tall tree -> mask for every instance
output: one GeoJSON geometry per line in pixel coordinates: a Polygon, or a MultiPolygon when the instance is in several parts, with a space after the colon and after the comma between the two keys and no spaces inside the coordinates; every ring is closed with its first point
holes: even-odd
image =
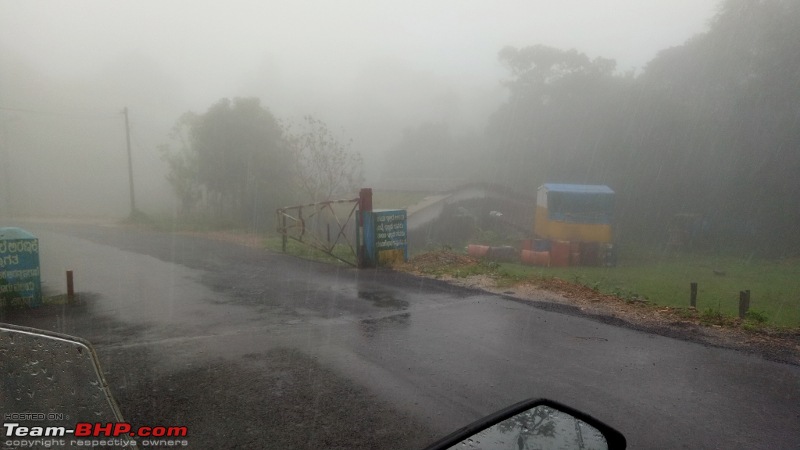
{"type": "Polygon", "coordinates": [[[800,170],[800,30],[800,2],[785,0],[752,1],[728,0],[722,3],[707,32],[692,38],[684,45],[662,51],[646,68],[639,82],[655,109],[670,110],[689,119],[686,123],[663,121],[646,125],[662,130],[661,134],[687,137],[681,144],[668,148],[653,141],[653,146],[663,152],[670,152],[674,180],[690,187],[695,206],[731,231],[731,237],[747,237],[784,252],[789,241],[800,249],[800,234],[795,231],[800,214],[796,199],[800,194],[800,183],[796,175],[800,170]],[[686,177],[675,170],[682,169],[686,177]]]}
{"type": "Polygon", "coordinates": [[[496,159],[497,169],[506,180],[512,180],[520,187],[533,188],[546,181],[565,181],[580,182],[599,181],[603,177],[597,175],[605,161],[600,156],[606,142],[615,140],[614,134],[608,133],[609,127],[616,126],[618,115],[628,107],[625,89],[631,84],[629,77],[615,77],[613,73],[615,65],[613,60],[598,58],[592,59],[574,50],[562,50],[540,45],[518,49],[509,46],[500,51],[499,58],[509,71],[511,77],[504,82],[509,91],[509,99],[492,117],[487,131],[496,152],[502,157],[496,159]]]}
{"type": "Polygon", "coordinates": [[[336,196],[356,192],[364,180],[364,163],[361,155],[351,149],[352,141],[339,137],[331,131],[326,123],[312,116],[305,116],[299,125],[288,124],[284,126],[287,141],[293,157],[295,186],[300,190],[308,201],[316,202],[330,200],[336,196]]]}
{"type": "Polygon", "coordinates": [[[219,219],[226,218],[258,225],[271,216],[271,212],[286,200],[290,192],[291,157],[280,126],[271,113],[261,106],[258,98],[236,98],[232,100],[223,99],[210,107],[208,111],[201,115],[187,114],[178,120],[172,139],[180,142],[178,148],[164,147],[165,159],[170,165],[169,179],[178,195],[187,207],[197,200],[198,186],[202,188],[205,206],[219,219]]]}
{"type": "Polygon", "coordinates": [[[195,207],[202,197],[202,187],[198,179],[198,166],[197,155],[193,152],[190,142],[189,135],[193,122],[197,120],[195,113],[187,112],[178,119],[169,134],[170,142],[159,146],[162,158],[168,165],[169,171],[166,177],[178,199],[180,203],[180,215],[186,217],[191,216],[195,211],[195,207]]]}
{"type": "Polygon", "coordinates": [[[750,241],[764,249],[800,253],[800,234],[795,226],[800,220],[800,179],[795,175],[800,172],[800,2],[789,0],[725,0],[705,32],[690,39],[683,45],[661,51],[639,76],[613,73],[613,62],[541,46],[502,49],[498,58],[509,70],[509,100],[492,116],[487,133],[498,155],[496,164],[505,181],[529,188],[546,181],[610,184],[617,192],[617,213],[625,235],[633,231],[651,240],[666,237],[665,223],[679,212],[703,213],[716,233],[728,243],[750,241]]]}

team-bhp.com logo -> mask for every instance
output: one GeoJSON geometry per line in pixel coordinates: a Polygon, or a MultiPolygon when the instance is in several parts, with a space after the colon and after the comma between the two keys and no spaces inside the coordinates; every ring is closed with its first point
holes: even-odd
{"type": "Polygon", "coordinates": [[[133,438],[137,438],[138,444],[144,446],[158,445],[185,446],[189,443],[184,439],[188,434],[187,426],[147,426],[133,427],[129,422],[101,423],[79,422],[72,429],[64,426],[24,426],[19,423],[5,422],[3,426],[6,446],[23,447],[34,447],[49,446],[53,444],[64,446],[130,446],[134,443],[133,438]]]}

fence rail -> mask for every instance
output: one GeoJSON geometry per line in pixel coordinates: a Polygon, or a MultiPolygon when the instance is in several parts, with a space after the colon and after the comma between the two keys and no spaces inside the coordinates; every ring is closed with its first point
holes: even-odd
{"type": "Polygon", "coordinates": [[[276,210],[277,222],[277,231],[282,235],[282,249],[285,253],[288,239],[292,239],[316,249],[344,263],[354,266],[358,265],[357,224],[355,218],[360,202],[359,198],[354,199],[336,200],[286,207],[276,210]],[[344,246],[352,257],[352,261],[336,254],[334,250],[338,247],[344,246]]]}

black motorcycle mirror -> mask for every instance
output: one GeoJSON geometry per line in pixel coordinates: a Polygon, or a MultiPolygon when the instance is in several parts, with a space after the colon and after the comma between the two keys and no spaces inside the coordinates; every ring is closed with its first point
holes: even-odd
{"type": "Polygon", "coordinates": [[[0,323],[0,357],[3,381],[0,391],[0,415],[6,422],[39,426],[62,426],[72,429],[77,422],[124,422],[118,407],[111,394],[98,362],[94,349],[88,342],[79,338],[41,330],[0,323]]]}
{"type": "Polygon", "coordinates": [[[626,441],[623,435],[611,427],[584,413],[551,400],[539,399],[530,399],[511,406],[477,421],[452,433],[429,446],[426,450],[453,449],[516,450],[539,449],[578,449],[585,450],[604,449],[613,450],[626,448],[626,441]]]}

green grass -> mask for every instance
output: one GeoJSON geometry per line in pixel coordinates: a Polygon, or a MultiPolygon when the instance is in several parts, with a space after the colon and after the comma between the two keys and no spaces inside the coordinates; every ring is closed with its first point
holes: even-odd
{"type": "MultiPolygon", "coordinates": [[[[636,249],[623,249],[616,267],[572,267],[566,268],[534,267],[511,263],[482,263],[468,268],[446,267],[431,271],[438,275],[454,275],[487,274],[493,276],[500,287],[511,286],[518,282],[555,277],[629,300],[644,300],[651,304],[687,308],[689,304],[691,282],[698,282],[697,311],[702,322],[716,323],[725,318],[738,316],[739,291],[751,290],[750,312],[746,321],[751,328],[765,325],[783,327],[800,327],[800,260],[766,260],[693,253],[665,254],[655,251],[636,249]]],[[[687,315],[695,314],[687,311],[687,315]]]]}
{"type": "Polygon", "coordinates": [[[751,260],[726,256],[713,256],[698,254],[685,254],[663,255],[640,253],[620,256],[619,265],[611,268],[591,267],[526,269],[536,276],[554,276],[594,288],[602,292],[623,297],[638,297],[659,305],[689,307],[690,282],[698,282],[697,310],[702,311],[709,309],[731,316],[738,315],[739,291],[751,290],[750,314],[773,325],[800,327],[800,261],[783,261],[751,260]],[[714,274],[715,270],[724,272],[724,275],[714,274]]]}
{"type": "MultiPolygon", "coordinates": [[[[288,239],[286,253],[303,258],[315,260],[328,263],[346,265],[345,263],[322,251],[316,249],[310,246],[292,239],[288,239]]],[[[348,246],[339,244],[334,248],[333,252],[337,257],[353,263],[356,263],[353,253],[348,246]]],[[[265,239],[265,248],[277,252],[282,252],[282,240],[280,236],[270,236],[265,239]]]]}

